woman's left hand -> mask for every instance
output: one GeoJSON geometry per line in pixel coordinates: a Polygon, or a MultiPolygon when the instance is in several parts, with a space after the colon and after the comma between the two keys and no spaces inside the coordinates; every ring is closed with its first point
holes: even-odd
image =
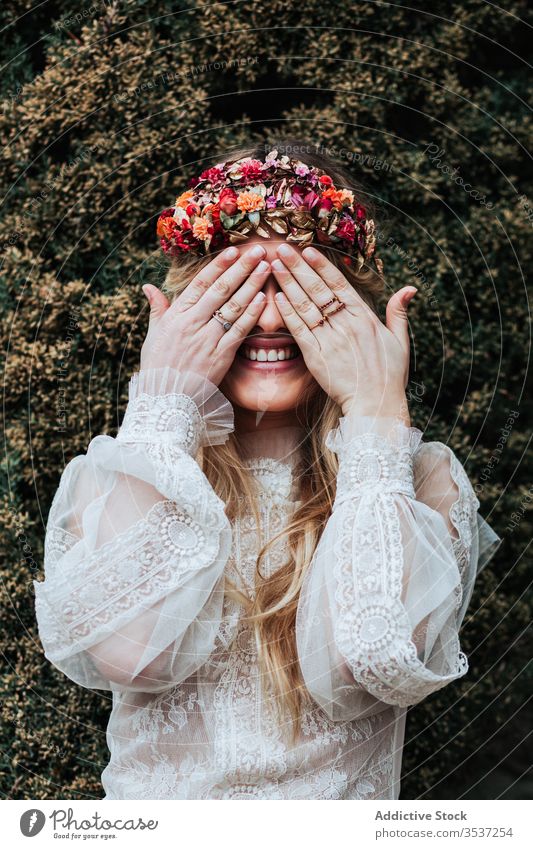
{"type": "MultiPolygon", "coordinates": [[[[350,284],[340,270],[315,248],[305,248],[302,254],[284,243],[278,249],[279,258],[271,263],[272,270],[282,291],[275,294],[278,308],[290,333],[299,347],[309,370],[328,395],[340,405],[344,416],[351,414],[378,417],[400,417],[408,427],[410,422],[405,391],[408,379],[410,349],[406,306],[418,290],[412,286],[404,287],[392,295],[386,307],[386,325],[381,321],[350,284]],[[324,317],[319,309],[334,297],[346,305],[321,325],[315,326],[324,317]]],[[[325,313],[330,313],[339,305],[335,302],[326,308],[325,313]]]]}

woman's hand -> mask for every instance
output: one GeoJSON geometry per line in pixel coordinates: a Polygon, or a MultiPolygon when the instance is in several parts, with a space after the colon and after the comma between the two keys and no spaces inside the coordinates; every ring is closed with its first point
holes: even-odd
{"type": "Polygon", "coordinates": [[[270,272],[270,265],[262,259],[266,252],[262,246],[256,245],[243,253],[236,247],[229,248],[218,255],[197,274],[172,304],[158,288],[150,284],[144,285],[143,290],[150,303],[150,316],[148,332],[141,350],[141,369],[169,366],[181,370],[189,370],[205,377],[218,386],[228,370],[243,339],[255,325],[261,312],[265,295],[260,291],[270,272]],[[235,323],[227,332],[212,315],[215,310],[222,307],[225,319],[235,323]]]}
{"type": "MultiPolygon", "coordinates": [[[[275,294],[279,309],[289,330],[300,348],[308,369],[322,387],[341,407],[344,417],[350,414],[377,417],[400,417],[408,427],[410,422],[405,391],[408,379],[409,361],[409,340],[406,307],[418,289],[411,286],[403,287],[390,298],[386,311],[386,325],[382,322],[349,283],[341,272],[318,250],[307,248],[301,254],[288,245],[278,247],[279,258],[272,262],[272,270],[282,291],[275,294]],[[318,305],[323,306],[335,296],[347,305],[320,326],[313,327],[323,317],[318,305]]],[[[334,302],[324,310],[328,314],[338,305],[334,302]]]]}

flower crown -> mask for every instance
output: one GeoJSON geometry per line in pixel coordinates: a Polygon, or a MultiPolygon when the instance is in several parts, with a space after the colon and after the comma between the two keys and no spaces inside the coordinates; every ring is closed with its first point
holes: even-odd
{"type": "Polygon", "coordinates": [[[162,211],[157,223],[157,232],[163,251],[173,257],[188,252],[204,255],[222,248],[228,244],[239,244],[256,234],[269,239],[272,231],[303,247],[315,241],[325,246],[335,246],[345,253],[345,261],[350,264],[355,260],[357,270],[372,259],[379,273],[383,273],[383,263],[375,254],[375,221],[366,217],[366,211],[349,190],[336,188],[331,177],[321,170],[284,155],[278,158],[278,150],[272,150],[263,161],[247,157],[217,164],[190,181],[189,188],[176,199],[175,206],[162,211]]]}

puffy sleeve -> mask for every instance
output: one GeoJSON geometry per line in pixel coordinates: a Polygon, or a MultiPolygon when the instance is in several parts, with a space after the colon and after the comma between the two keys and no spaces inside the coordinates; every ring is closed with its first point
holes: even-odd
{"type": "Polygon", "coordinates": [[[468,661],[460,646],[459,633],[477,575],[502,541],[478,512],[479,502],[462,466],[450,448],[439,442],[422,443],[422,432],[395,419],[341,418],[338,427],[328,433],[325,445],[338,455],[337,492],[331,515],[323,531],[302,585],[296,619],[296,636],[300,668],[309,693],[334,721],[363,718],[392,706],[410,706],[468,672],[468,661]]]}
{"type": "Polygon", "coordinates": [[[69,678],[84,687],[120,690],[162,691],[190,675],[209,657],[220,622],[223,597],[223,572],[231,548],[231,530],[223,502],[216,495],[194,457],[201,446],[222,444],[233,429],[233,407],[216,386],[200,375],[167,367],[138,371],[130,380],[128,405],[117,437],[99,435],[92,439],[85,454],[74,457],[65,468],[51,506],[45,536],[44,581],[34,581],[37,624],[46,657],[69,678]]]}

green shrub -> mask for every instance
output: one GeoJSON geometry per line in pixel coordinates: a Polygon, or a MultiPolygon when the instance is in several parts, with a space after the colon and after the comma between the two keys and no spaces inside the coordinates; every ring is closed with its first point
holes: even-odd
{"type": "Polygon", "coordinates": [[[479,489],[482,512],[504,538],[503,547],[478,581],[461,638],[470,662],[470,674],[408,712],[402,798],[524,797],[524,704],[531,690],[524,633],[532,614],[524,552],[531,535],[531,494],[525,469],[532,401],[526,382],[530,327],[524,269],[531,263],[531,212],[527,198],[528,78],[520,56],[526,46],[524,0],[511,0],[505,10],[474,0],[439,2],[419,11],[389,4],[305,2],[176,3],[169,0],[100,0],[77,7],[61,0],[35,6],[30,0],[6,0],[0,13],[4,31],[0,136],[3,148],[2,317],[4,444],[1,500],[4,676],[1,682],[3,793],[10,798],[101,798],[100,773],[108,758],[105,737],[110,695],[78,688],[44,660],[36,628],[31,580],[42,575],[44,525],[63,466],[99,433],[115,434],[126,403],[128,378],[136,368],[148,314],[141,283],[160,280],[163,268],[154,233],[155,218],[187,179],[237,145],[289,133],[336,151],[381,207],[382,254],[391,291],[413,281],[421,290],[410,308],[414,340],[412,376],[414,423],[453,447],[479,489]],[[501,452],[497,446],[512,410],[519,412],[501,452]]]}

